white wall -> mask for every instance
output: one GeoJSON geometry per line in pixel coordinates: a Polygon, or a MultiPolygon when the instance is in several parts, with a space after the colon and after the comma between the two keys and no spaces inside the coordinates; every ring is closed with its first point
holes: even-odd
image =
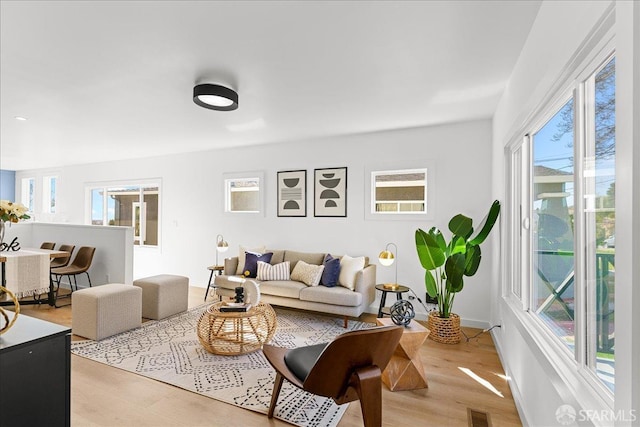
{"type": "MultiPolygon", "coordinates": [[[[639,92],[640,53],[638,49],[640,37],[640,3],[623,1],[588,1],[550,2],[544,1],[495,115],[493,123],[493,195],[504,200],[505,180],[504,148],[539,106],[544,103],[586,39],[603,22],[613,4],[616,8],[610,16],[614,23],[616,51],[617,178],[617,228],[626,232],[617,233],[624,242],[616,245],[616,379],[615,410],[623,411],[629,424],[631,408],[636,410],[636,424],[640,418],[640,346],[638,335],[640,316],[632,311],[640,302],[638,288],[633,292],[633,284],[640,283],[640,275],[637,261],[640,257],[639,237],[640,217],[640,167],[640,99],[639,92]]],[[[554,412],[562,404],[571,404],[575,409],[601,410],[606,404],[579,380],[580,372],[560,371],[558,361],[539,350],[539,336],[523,322],[522,312],[507,303],[502,297],[502,286],[511,286],[497,280],[492,283],[492,323],[501,323],[503,327],[494,337],[506,371],[511,378],[512,390],[525,425],[557,425],[554,412]]],[[[496,278],[501,277],[500,261],[494,258],[492,270],[496,278]]],[[[612,425],[606,422],[596,424],[612,425]]]]}
{"type": "MultiPolygon", "coordinates": [[[[221,232],[232,248],[225,255],[237,253],[238,246],[265,245],[269,247],[368,256],[377,262],[377,255],[389,241],[398,245],[398,281],[411,287],[420,297],[425,298],[424,275],[415,251],[414,232],[417,227],[428,228],[435,225],[445,230],[451,216],[463,212],[480,222],[491,205],[491,121],[483,120],[448,125],[266,145],[115,162],[65,167],[60,172],[58,219],[83,224],[85,208],[85,183],[92,182],[159,178],[161,182],[161,249],[135,248],[134,278],[161,273],[171,273],[189,276],[193,285],[205,287],[209,276],[206,267],[215,263],[215,236],[221,232]],[[404,221],[364,220],[365,169],[371,165],[387,165],[391,168],[424,166],[424,160],[435,166],[435,182],[430,190],[436,191],[434,221],[404,221]],[[264,171],[266,215],[260,217],[223,213],[223,172],[264,171]],[[318,168],[348,166],[347,218],[314,218],[313,213],[313,169],[318,168]],[[306,169],[308,182],[308,215],[304,218],[280,218],[276,211],[276,171],[306,169]]],[[[486,326],[489,319],[489,302],[491,250],[483,253],[484,262],[476,276],[467,281],[467,288],[456,297],[455,309],[467,324],[486,326]]],[[[393,280],[394,268],[378,266],[378,282],[393,280]]],[[[39,175],[40,171],[20,171],[17,177],[39,175]]],[[[377,312],[375,304],[370,311],[377,312]]]]}

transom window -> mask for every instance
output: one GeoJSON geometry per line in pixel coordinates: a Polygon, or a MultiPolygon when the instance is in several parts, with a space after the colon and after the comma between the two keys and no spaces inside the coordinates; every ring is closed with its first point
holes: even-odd
{"type": "Polygon", "coordinates": [[[224,174],[223,180],[224,182],[224,202],[225,212],[230,213],[244,213],[255,214],[262,213],[264,204],[263,190],[264,174],[261,172],[248,172],[246,173],[234,173],[224,174]]]}
{"type": "Polygon", "coordinates": [[[371,213],[384,214],[406,214],[427,213],[427,170],[426,169],[412,169],[398,170],[376,171],[371,172],[371,189],[372,193],[371,202],[371,213]]]}

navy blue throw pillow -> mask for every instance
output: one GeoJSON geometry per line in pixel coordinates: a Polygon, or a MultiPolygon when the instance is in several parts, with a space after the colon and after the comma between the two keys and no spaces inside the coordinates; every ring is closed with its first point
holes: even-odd
{"type": "Polygon", "coordinates": [[[328,253],[323,261],[324,269],[321,279],[321,285],[328,287],[332,287],[337,286],[340,272],[340,258],[334,258],[328,253]]]}
{"type": "Polygon", "coordinates": [[[256,278],[257,274],[257,262],[260,261],[267,263],[270,263],[273,253],[271,252],[263,254],[248,252],[246,252],[245,258],[245,262],[243,274],[246,277],[252,278],[256,278]]]}

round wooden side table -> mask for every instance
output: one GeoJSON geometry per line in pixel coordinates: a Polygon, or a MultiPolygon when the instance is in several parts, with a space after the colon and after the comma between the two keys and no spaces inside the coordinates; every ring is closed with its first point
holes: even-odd
{"type": "Polygon", "coordinates": [[[401,285],[394,285],[392,288],[387,285],[383,284],[378,284],[374,288],[382,292],[382,294],[380,302],[379,309],[377,317],[382,318],[384,314],[389,314],[383,312],[383,308],[385,308],[386,300],[387,293],[391,292],[396,294],[397,301],[402,299],[402,293],[409,292],[409,287],[401,285]]]}
{"type": "Polygon", "coordinates": [[[197,334],[200,342],[206,350],[213,354],[224,355],[236,355],[249,353],[261,348],[263,343],[270,341],[273,337],[277,324],[276,313],[270,305],[262,302],[245,312],[221,312],[220,308],[226,303],[222,302],[216,302],[207,308],[198,321],[197,334]]]}

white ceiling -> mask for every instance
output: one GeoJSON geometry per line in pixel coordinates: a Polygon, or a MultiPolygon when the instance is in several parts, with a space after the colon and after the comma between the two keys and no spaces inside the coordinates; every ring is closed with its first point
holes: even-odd
{"type": "Polygon", "coordinates": [[[308,139],[332,135],[377,131],[491,117],[540,6],[540,1],[432,1],[276,2],[64,1],[25,2],[1,0],[0,25],[0,168],[14,170],[50,167],[236,146],[308,139]],[[201,82],[224,83],[239,91],[239,109],[232,112],[208,111],[192,102],[193,85],[201,82]]]}

